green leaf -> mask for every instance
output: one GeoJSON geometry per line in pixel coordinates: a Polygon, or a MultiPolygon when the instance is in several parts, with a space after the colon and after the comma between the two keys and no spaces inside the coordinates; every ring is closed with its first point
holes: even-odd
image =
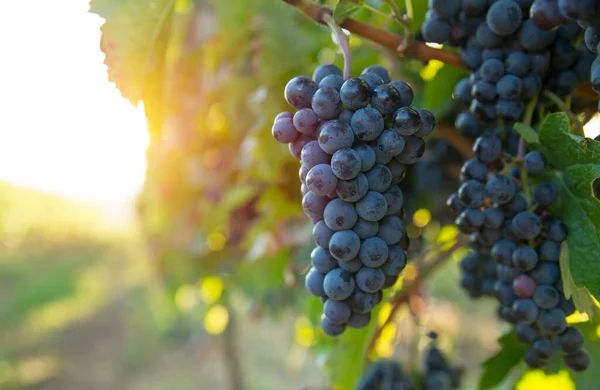
{"type": "Polygon", "coordinates": [[[337,23],[340,23],[351,16],[354,13],[362,9],[364,0],[340,0],[337,4],[334,9],[334,18],[337,23]]]}
{"type": "Polygon", "coordinates": [[[526,142],[531,144],[532,143],[539,144],[540,142],[539,137],[537,133],[532,127],[527,125],[523,123],[517,123],[514,125],[514,129],[524,138],[526,142]]]}
{"type": "Polygon", "coordinates": [[[560,168],[565,168],[575,164],[600,163],[600,143],[573,134],[569,134],[570,124],[567,115],[563,113],[556,113],[548,116],[546,120],[541,124],[539,134],[540,142],[549,149],[549,158],[552,164],[560,168]]]}
{"type": "Polygon", "coordinates": [[[600,176],[600,144],[576,135],[569,134],[569,119],[564,113],[557,113],[549,116],[540,127],[540,139],[550,164],[558,168],[557,170],[550,170],[540,175],[532,175],[532,185],[546,180],[552,182],[558,187],[560,194],[558,202],[549,209],[553,215],[564,220],[568,227],[569,233],[566,240],[568,253],[560,267],[565,268],[567,263],[569,273],[563,273],[565,286],[569,286],[577,307],[580,311],[592,310],[588,315],[598,319],[595,306],[588,294],[600,301],[600,200],[594,197],[593,184],[600,176]]]}
{"type": "Polygon", "coordinates": [[[564,244],[561,253],[560,265],[563,283],[564,293],[567,298],[571,297],[578,310],[587,313],[591,321],[596,322],[600,322],[600,307],[597,302],[592,296],[587,288],[583,287],[578,287],[574,284],[569,265],[568,249],[564,244]]]}
{"type": "Polygon", "coordinates": [[[500,349],[498,353],[487,360],[483,364],[483,373],[479,385],[479,389],[484,390],[493,388],[501,383],[513,368],[517,366],[521,361],[528,346],[517,340],[514,330],[497,339],[500,345],[500,349]]]}
{"type": "Polygon", "coordinates": [[[92,0],[90,4],[90,12],[96,13],[107,21],[101,28],[102,33],[101,47],[106,56],[104,63],[107,64],[109,80],[115,83],[125,98],[135,105],[143,98],[144,92],[148,90],[150,82],[160,82],[161,78],[156,74],[161,72],[167,48],[169,32],[168,28],[174,8],[175,0],[155,0],[151,2],[144,0],[92,0]]]}

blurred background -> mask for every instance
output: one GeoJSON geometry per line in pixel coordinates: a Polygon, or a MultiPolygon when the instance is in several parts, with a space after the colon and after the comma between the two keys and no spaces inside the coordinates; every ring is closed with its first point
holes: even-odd
{"type": "MultiPolygon", "coordinates": [[[[102,17],[92,14],[87,0],[4,2],[0,7],[0,44],[4,54],[0,63],[0,371],[0,389],[159,389],[323,389],[330,383],[323,372],[333,345],[317,330],[318,302],[302,291],[310,250],[310,229],[301,212],[295,161],[270,137],[271,118],[286,107],[281,92],[288,79],[298,74],[309,74],[318,63],[342,62],[329,33],[278,1],[96,1],[91,8],[107,19],[101,44],[102,17]]],[[[467,369],[466,388],[475,388],[480,362],[495,351],[501,328],[495,319],[493,305],[469,300],[458,286],[456,258],[433,276],[410,307],[416,318],[403,309],[378,340],[372,355],[412,360],[426,331],[433,329],[441,332],[441,346],[467,369]]],[[[451,190],[463,156],[451,139],[432,139],[427,156],[414,176],[411,235],[416,253],[430,241],[457,237],[442,213],[443,199],[451,190]],[[419,176],[440,183],[435,195],[423,192],[427,185],[419,176]]],[[[419,96],[416,103],[444,116],[451,112],[450,92],[463,73],[434,62],[403,61],[367,42],[351,37],[358,70],[375,62],[391,67],[394,77],[410,80],[419,96]]],[[[398,29],[378,14],[366,11],[359,16],[398,29]]],[[[415,26],[419,25],[427,5],[415,2],[415,26]]],[[[379,321],[389,314],[390,307],[382,305],[379,321]]]]}

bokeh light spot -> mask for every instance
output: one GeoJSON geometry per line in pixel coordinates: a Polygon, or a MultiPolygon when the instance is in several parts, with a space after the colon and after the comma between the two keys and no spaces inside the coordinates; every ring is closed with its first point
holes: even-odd
{"type": "Polygon", "coordinates": [[[227,309],[222,305],[218,304],[210,308],[206,314],[204,318],[204,327],[207,332],[212,335],[217,335],[222,333],[226,329],[229,319],[229,314],[227,309]]]}

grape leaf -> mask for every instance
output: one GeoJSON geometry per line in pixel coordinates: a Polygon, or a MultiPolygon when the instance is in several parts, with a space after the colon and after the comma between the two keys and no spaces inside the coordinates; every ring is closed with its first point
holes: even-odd
{"type": "Polygon", "coordinates": [[[169,26],[174,7],[175,0],[131,0],[127,1],[115,0],[92,0],[90,4],[90,12],[95,13],[106,20],[105,24],[101,27],[102,34],[101,47],[106,57],[104,62],[108,68],[109,81],[113,81],[125,98],[135,105],[143,98],[144,92],[152,88],[149,83],[160,83],[162,79],[161,75],[168,42],[169,26]]]}
{"type": "Polygon", "coordinates": [[[515,332],[512,331],[505,334],[497,340],[500,345],[500,349],[498,353],[487,360],[482,364],[483,372],[479,384],[479,389],[484,390],[493,388],[501,383],[513,368],[517,366],[521,361],[527,348],[527,346],[519,341],[516,337],[515,332]]]}
{"type": "Polygon", "coordinates": [[[596,322],[600,322],[600,308],[598,304],[594,299],[587,288],[583,287],[578,287],[574,284],[569,265],[568,248],[563,243],[563,248],[561,248],[560,266],[563,282],[564,293],[567,298],[571,297],[578,310],[587,313],[591,321],[596,322]]]}
{"type": "Polygon", "coordinates": [[[354,13],[362,9],[363,0],[340,0],[337,4],[334,9],[334,18],[337,23],[341,23],[347,18],[348,18],[354,13]]]}
{"type": "Polygon", "coordinates": [[[534,144],[539,144],[540,142],[539,137],[537,133],[532,127],[527,125],[523,123],[515,123],[514,128],[524,139],[527,143],[534,144]]]}
{"type": "Polygon", "coordinates": [[[600,201],[594,197],[592,183],[600,177],[600,143],[569,133],[570,124],[567,116],[563,113],[549,115],[540,128],[539,136],[550,164],[559,169],[548,170],[542,174],[533,176],[532,184],[542,181],[552,181],[560,191],[559,201],[550,208],[553,215],[564,220],[570,230],[567,239],[569,273],[562,276],[566,277],[571,276],[572,280],[565,280],[565,284],[571,287],[571,291],[577,299],[575,302],[578,309],[584,311],[586,307],[590,308],[590,298],[600,299],[600,201]],[[585,292],[584,288],[588,290],[592,297],[584,298],[585,292]]]}

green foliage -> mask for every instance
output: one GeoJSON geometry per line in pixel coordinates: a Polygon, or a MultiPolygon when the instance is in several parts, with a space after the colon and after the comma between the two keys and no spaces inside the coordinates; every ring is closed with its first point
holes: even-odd
{"type": "MultiPolygon", "coordinates": [[[[600,177],[600,143],[570,133],[569,118],[561,112],[549,116],[540,126],[539,138],[545,154],[553,168],[534,178],[533,184],[543,181],[554,182],[560,191],[559,201],[551,207],[553,215],[564,220],[568,226],[569,232],[566,242],[568,250],[568,272],[562,274],[569,293],[574,294],[576,305],[581,310],[592,308],[591,297],[584,298],[587,290],[597,301],[600,297],[600,201],[593,196],[592,182],[600,177]]],[[[596,310],[589,314],[594,315],[596,310]]],[[[562,267],[566,268],[563,261],[562,267]]]]}
{"type": "Polygon", "coordinates": [[[484,390],[491,389],[499,385],[515,367],[519,365],[527,348],[527,346],[517,340],[514,330],[505,334],[498,339],[500,349],[498,353],[487,360],[483,363],[483,373],[479,385],[479,389],[484,390]]]}
{"type": "Polygon", "coordinates": [[[347,18],[351,16],[362,8],[364,1],[362,0],[339,0],[334,8],[333,7],[334,13],[334,17],[337,22],[340,23],[347,18]]]}
{"type": "Polygon", "coordinates": [[[106,19],[106,23],[102,26],[102,36],[101,47],[106,56],[105,63],[108,67],[109,80],[115,83],[125,98],[135,105],[150,94],[157,86],[152,84],[160,83],[169,37],[169,27],[176,0],[161,0],[153,1],[150,6],[146,0],[123,1],[115,0],[92,0],[90,4],[90,11],[106,19]]]}
{"type": "Polygon", "coordinates": [[[514,128],[524,139],[527,143],[534,144],[539,144],[540,142],[539,137],[537,133],[534,129],[527,125],[523,123],[515,123],[514,128]]]}

